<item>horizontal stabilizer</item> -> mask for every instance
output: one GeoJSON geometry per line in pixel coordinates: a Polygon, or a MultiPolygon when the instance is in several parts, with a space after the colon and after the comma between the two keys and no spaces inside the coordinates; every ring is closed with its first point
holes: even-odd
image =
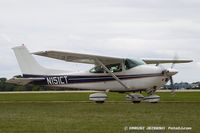
{"type": "Polygon", "coordinates": [[[8,83],[20,85],[25,85],[30,83],[34,81],[42,81],[46,79],[44,78],[18,78],[14,77],[14,78],[7,80],[6,83],[8,83]]]}

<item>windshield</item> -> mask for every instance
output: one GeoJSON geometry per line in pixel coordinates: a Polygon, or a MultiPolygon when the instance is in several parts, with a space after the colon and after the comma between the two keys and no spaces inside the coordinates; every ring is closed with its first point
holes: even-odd
{"type": "Polygon", "coordinates": [[[125,62],[125,69],[127,70],[140,65],[144,65],[146,63],[141,60],[131,59],[126,59],[125,62]]]}

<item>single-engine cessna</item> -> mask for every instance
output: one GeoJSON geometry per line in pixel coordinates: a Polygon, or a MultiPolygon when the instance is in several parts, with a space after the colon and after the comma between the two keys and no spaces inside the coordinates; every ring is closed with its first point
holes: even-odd
{"type": "Polygon", "coordinates": [[[89,95],[89,99],[98,103],[102,103],[106,100],[108,92],[122,92],[127,93],[127,98],[133,102],[138,103],[142,101],[142,100],[155,103],[160,101],[160,96],[155,95],[156,90],[163,86],[170,80],[172,86],[173,82],[172,76],[178,73],[178,71],[172,68],[166,69],[158,65],[164,63],[188,63],[193,61],[191,60],[179,60],[175,59],[167,60],[157,59],[159,60],[151,59],[144,59],[140,60],[136,59],[122,58],[110,57],[93,55],[76,53],[69,52],[53,51],[48,51],[36,52],[32,54],[62,60],[69,62],[80,63],[92,64],[95,66],[91,69],[83,72],[70,72],[59,70],[54,70],[45,68],[40,65],[34,58],[24,45],[13,48],[15,54],[22,73],[22,77],[14,77],[7,82],[11,83],[20,84],[22,85],[31,84],[48,86],[55,87],[73,88],[85,90],[89,90],[100,91],[89,95]],[[143,92],[143,91],[147,93],[147,96],[144,96],[140,93],[135,92],[143,92]],[[156,64],[154,65],[147,65],[149,64],[156,64]]]}

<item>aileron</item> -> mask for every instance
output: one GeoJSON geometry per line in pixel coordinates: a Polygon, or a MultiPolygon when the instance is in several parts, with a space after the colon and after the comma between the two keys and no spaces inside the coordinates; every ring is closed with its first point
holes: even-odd
{"type": "Polygon", "coordinates": [[[174,64],[181,63],[189,63],[194,61],[192,60],[182,60],[184,59],[180,60],[181,59],[176,60],[162,59],[143,59],[144,62],[148,64],[159,64],[172,63],[176,63],[174,64]]]}

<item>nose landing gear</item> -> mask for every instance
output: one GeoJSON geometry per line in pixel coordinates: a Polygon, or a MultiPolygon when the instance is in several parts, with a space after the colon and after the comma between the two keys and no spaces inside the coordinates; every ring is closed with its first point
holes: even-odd
{"type": "Polygon", "coordinates": [[[136,94],[128,94],[126,97],[126,99],[133,102],[134,103],[140,103],[142,101],[152,103],[158,103],[160,100],[160,96],[153,94],[154,95],[144,96],[142,94],[138,94],[134,93],[136,94]]]}
{"type": "Polygon", "coordinates": [[[146,90],[146,91],[148,95],[149,96],[144,97],[143,101],[144,99],[144,102],[154,103],[158,103],[160,100],[160,96],[156,95],[155,96],[156,89],[157,91],[157,86],[154,86],[154,87],[146,90]]]}
{"type": "Polygon", "coordinates": [[[152,95],[144,97],[144,99],[142,99],[146,102],[153,103],[158,103],[160,100],[160,96],[156,95],[152,95]]]}
{"type": "Polygon", "coordinates": [[[148,95],[149,96],[144,96],[141,94],[134,93],[130,94],[129,93],[126,97],[126,99],[132,101],[134,103],[140,103],[142,101],[152,103],[158,103],[160,100],[160,96],[156,95],[155,96],[156,89],[157,91],[157,86],[153,86],[155,87],[146,90],[146,92],[148,95]]]}

